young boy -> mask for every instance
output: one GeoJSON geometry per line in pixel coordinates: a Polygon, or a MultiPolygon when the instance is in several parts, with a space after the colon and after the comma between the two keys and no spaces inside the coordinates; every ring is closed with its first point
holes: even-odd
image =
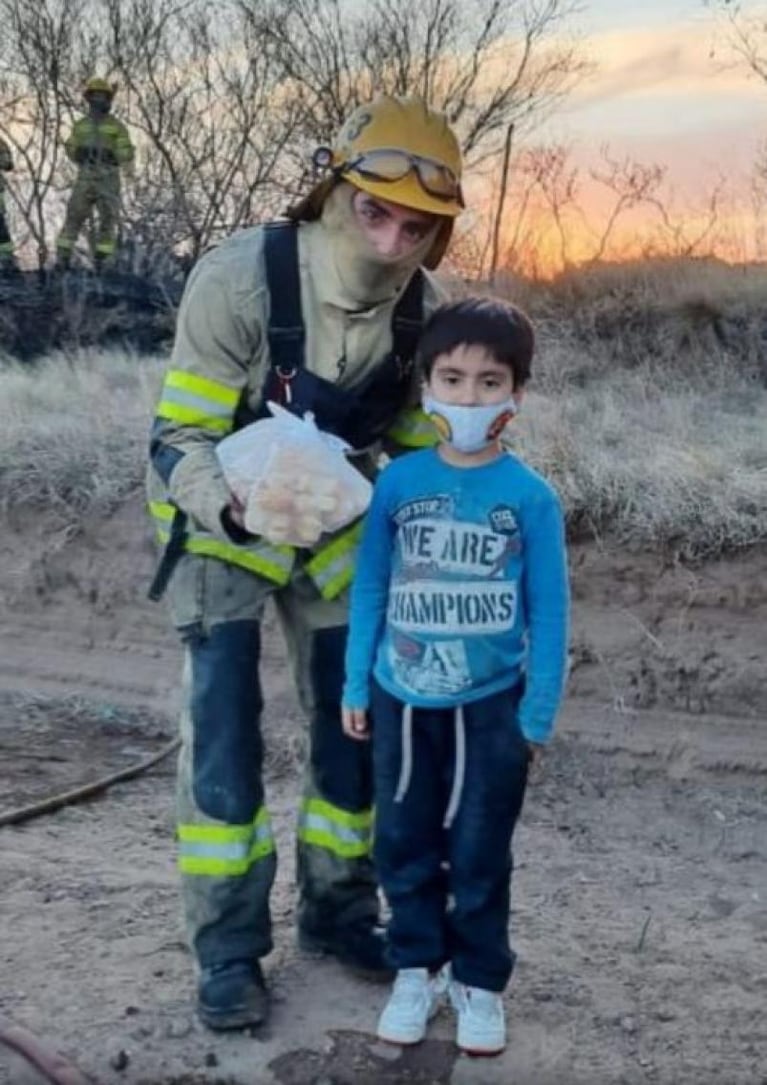
{"type": "Polygon", "coordinates": [[[512,833],[523,802],[529,763],[551,736],[565,677],[568,597],[563,521],[558,498],[545,480],[499,445],[500,432],[520,407],[535,345],[532,328],[524,313],[495,299],[467,299],[437,309],[424,330],[419,352],[424,381],[424,406],[441,432],[440,446],[401,457],[384,469],[375,488],[353,583],[342,723],[347,734],[364,741],[372,729],[376,800],[375,856],[380,882],[391,907],[388,956],[397,973],[393,991],[377,1025],[379,1038],[404,1045],[421,1041],[445,985],[458,1016],[457,1044],[468,1053],[497,1054],[505,1047],[506,1033],[502,998],[515,961],[508,939],[512,833]]]}

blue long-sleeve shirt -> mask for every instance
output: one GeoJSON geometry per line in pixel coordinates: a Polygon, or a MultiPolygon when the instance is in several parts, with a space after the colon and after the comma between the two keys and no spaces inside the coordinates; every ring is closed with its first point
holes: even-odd
{"type": "Polygon", "coordinates": [[[542,744],[550,738],[563,690],[566,669],[568,588],[563,519],[557,494],[541,476],[509,453],[479,467],[455,467],[444,462],[434,448],[400,457],[381,472],[367,516],[352,591],[343,703],[349,707],[368,708],[371,675],[393,696],[416,707],[448,707],[477,700],[515,685],[524,675],[525,687],[519,710],[520,727],[528,741],[542,744]]]}

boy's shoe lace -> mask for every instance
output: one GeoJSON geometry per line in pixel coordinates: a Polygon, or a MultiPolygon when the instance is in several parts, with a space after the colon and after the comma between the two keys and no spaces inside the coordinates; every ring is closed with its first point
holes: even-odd
{"type": "Polygon", "coordinates": [[[505,1013],[502,998],[498,993],[465,985],[454,979],[450,981],[449,992],[450,1000],[458,1015],[457,1036],[457,1044],[460,1049],[469,1054],[484,1055],[498,1055],[506,1046],[506,1032],[505,1013]]]}
{"type": "Polygon", "coordinates": [[[378,1038],[387,1042],[405,1045],[415,1044],[423,1040],[429,1021],[437,1011],[442,990],[439,983],[432,978],[426,968],[411,968],[398,971],[390,998],[379,1019],[377,1030],[378,1038]]]}

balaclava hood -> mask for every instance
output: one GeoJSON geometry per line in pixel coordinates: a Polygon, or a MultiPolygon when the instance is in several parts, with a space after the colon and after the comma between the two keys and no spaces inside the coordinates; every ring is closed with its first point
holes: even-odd
{"type": "Polygon", "coordinates": [[[346,308],[355,309],[367,308],[393,297],[399,292],[432,249],[441,226],[441,220],[437,218],[433,226],[419,243],[404,256],[393,258],[382,257],[367,238],[358,223],[352,204],[357,189],[348,182],[341,182],[332,189],[325,200],[320,217],[320,223],[326,239],[329,269],[336,281],[337,301],[346,308]]]}

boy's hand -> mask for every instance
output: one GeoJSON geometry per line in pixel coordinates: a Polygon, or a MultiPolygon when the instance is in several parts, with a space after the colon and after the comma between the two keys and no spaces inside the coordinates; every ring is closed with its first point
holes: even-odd
{"type": "Polygon", "coordinates": [[[531,765],[539,763],[543,755],[545,748],[542,744],[530,742],[527,742],[531,765]]]}
{"type": "Polygon", "coordinates": [[[541,744],[528,741],[529,762],[528,763],[528,781],[532,784],[539,782],[543,777],[543,770],[542,766],[546,747],[541,744]]]}
{"type": "Polygon", "coordinates": [[[364,741],[369,740],[370,735],[366,709],[349,707],[344,705],[342,708],[342,725],[344,733],[349,737],[358,741],[364,741]]]}

